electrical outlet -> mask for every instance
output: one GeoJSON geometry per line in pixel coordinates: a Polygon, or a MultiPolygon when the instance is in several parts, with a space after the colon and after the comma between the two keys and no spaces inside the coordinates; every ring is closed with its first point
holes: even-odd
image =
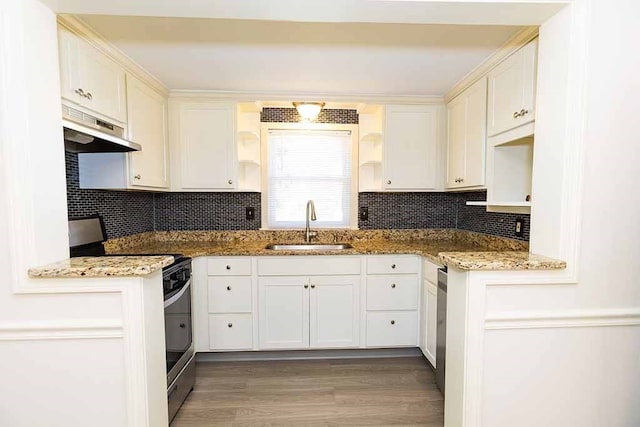
{"type": "Polygon", "coordinates": [[[253,207],[246,207],[246,220],[254,220],[255,218],[255,208],[253,207]]]}
{"type": "Polygon", "coordinates": [[[359,210],[359,219],[362,221],[368,221],[369,216],[368,207],[361,207],[359,210]]]}
{"type": "Polygon", "coordinates": [[[514,232],[517,237],[523,237],[524,233],[524,219],[522,218],[517,218],[515,222],[515,228],[514,232]]]}

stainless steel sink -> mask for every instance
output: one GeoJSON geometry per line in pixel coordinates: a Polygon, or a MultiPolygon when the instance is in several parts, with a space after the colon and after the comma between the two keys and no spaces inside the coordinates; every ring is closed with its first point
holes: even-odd
{"type": "Polygon", "coordinates": [[[323,251],[340,250],[351,249],[353,245],[346,243],[342,243],[338,244],[270,244],[266,245],[265,249],[271,250],[282,251],[303,251],[307,250],[312,251],[323,251]]]}

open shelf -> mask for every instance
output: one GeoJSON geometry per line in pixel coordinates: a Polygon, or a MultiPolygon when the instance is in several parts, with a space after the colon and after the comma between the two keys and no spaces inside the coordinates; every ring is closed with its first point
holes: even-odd
{"type": "Polygon", "coordinates": [[[382,137],[382,133],[380,132],[367,132],[369,133],[364,133],[360,138],[361,143],[362,142],[376,142],[381,141],[382,137]]]}
{"type": "Polygon", "coordinates": [[[367,166],[372,166],[381,165],[382,161],[380,160],[368,160],[363,162],[359,165],[360,167],[367,166]]]}
{"type": "Polygon", "coordinates": [[[531,202],[498,202],[476,201],[467,201],[466,204],[468,206],[502,206],[525,207],[531,207],[531,202]]]}

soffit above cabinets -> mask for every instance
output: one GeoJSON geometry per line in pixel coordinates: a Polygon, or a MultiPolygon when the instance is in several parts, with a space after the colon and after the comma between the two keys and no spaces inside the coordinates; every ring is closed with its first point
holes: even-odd
{"type": "Polygon", "coordinates": [[[352,94],[391,96],[442,96],[457,82],[502,46],[523,27],[516,26],[485,26],[336,23],[321,23],[140,17],[83,15],[83,21],[165,84],[171,90],[203,90],[236,92],[352,94]]]}

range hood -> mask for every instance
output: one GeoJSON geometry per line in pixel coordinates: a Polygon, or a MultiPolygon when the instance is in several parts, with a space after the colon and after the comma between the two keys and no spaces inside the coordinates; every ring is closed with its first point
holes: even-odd
{"type": "Polygon", "coordinates": [[[62,121],[64,134],[65,150],[70,152],[81,153],[120,152],[138,151],[142,149],[140,145],[124,139],[124,129],[116,125],[103,121],[83,112],[67,106],[63,104],[62,109],[62,121]]]}

